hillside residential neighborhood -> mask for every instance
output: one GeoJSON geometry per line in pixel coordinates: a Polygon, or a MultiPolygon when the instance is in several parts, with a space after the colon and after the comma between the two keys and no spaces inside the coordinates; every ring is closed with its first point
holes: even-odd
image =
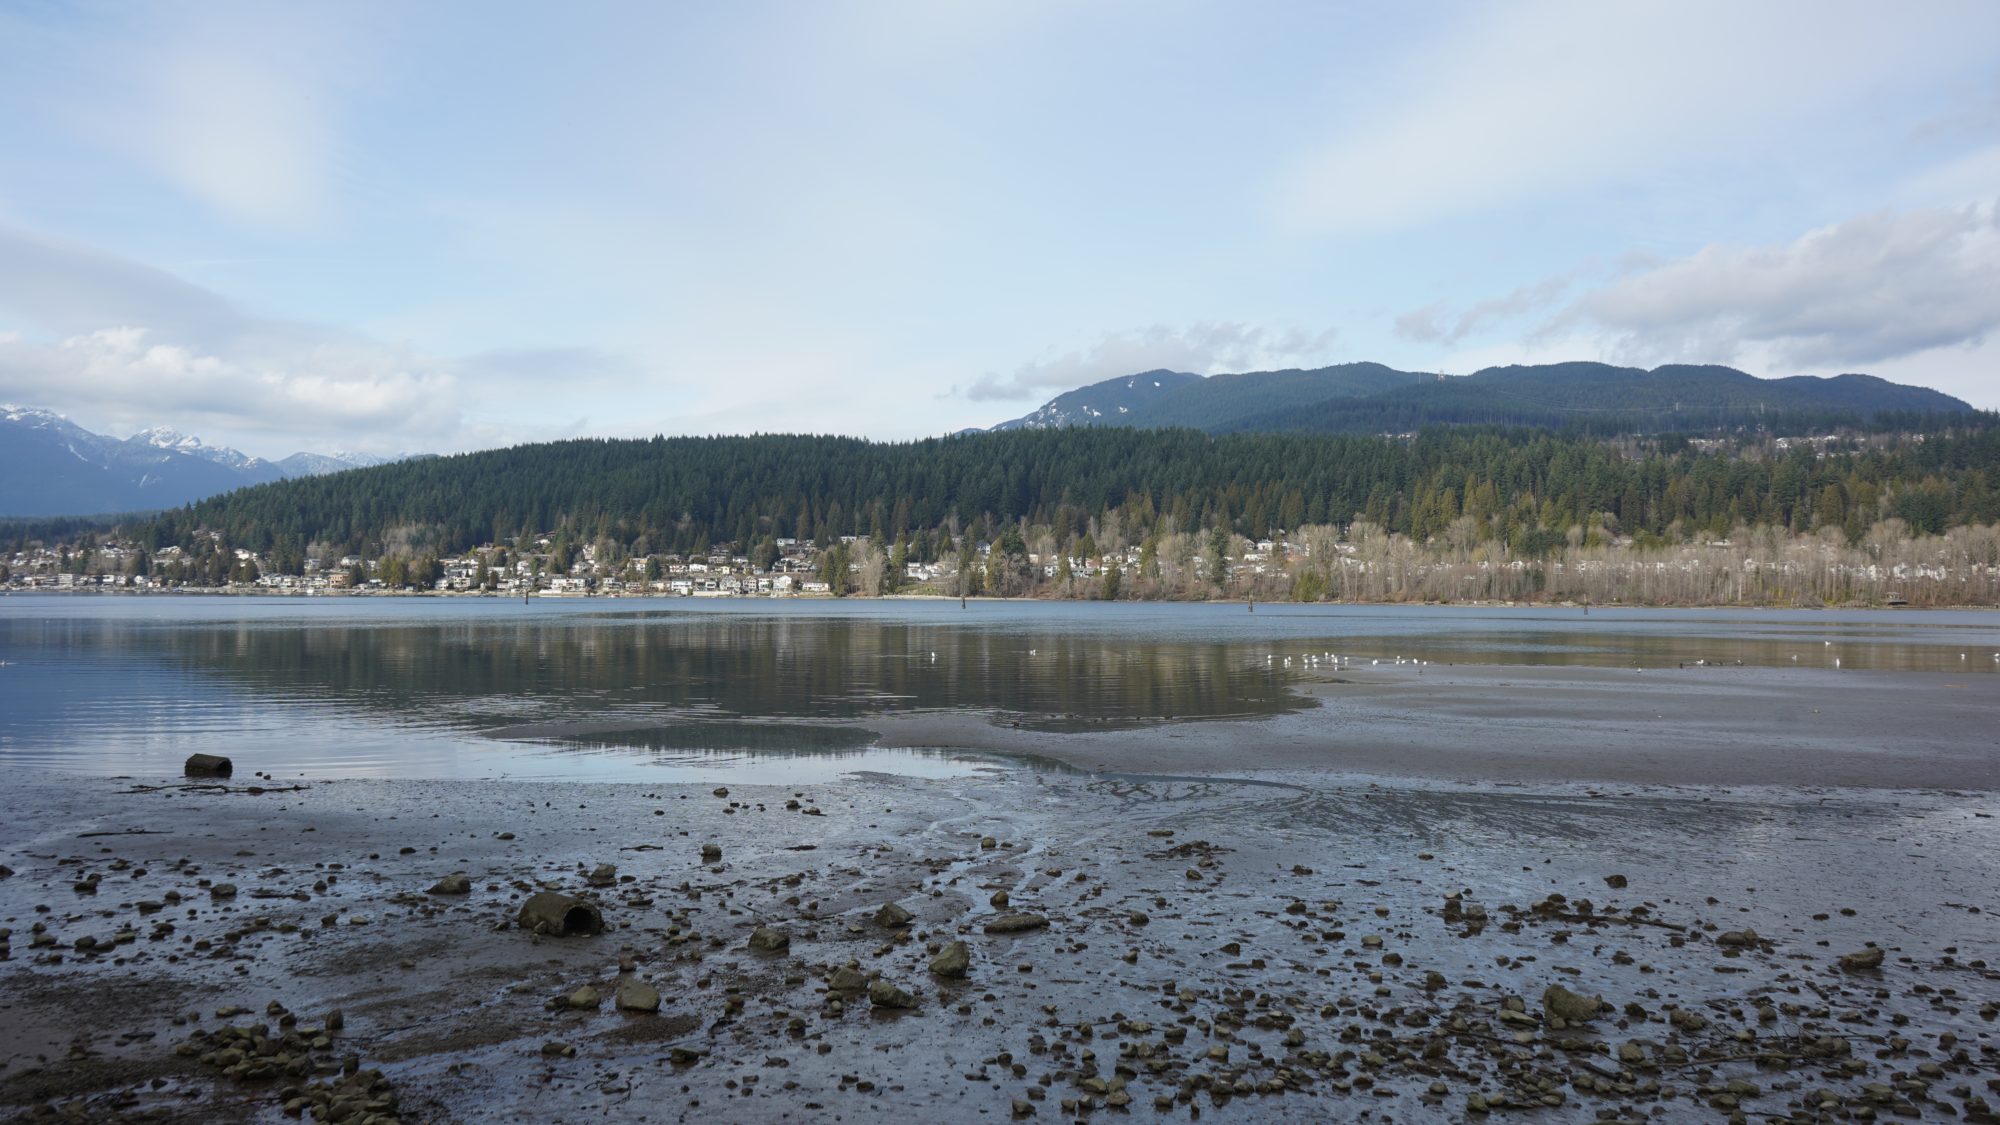
{"type": "Polygon", "coordinates": [[[1942,535],[1915,535],[1889,520],[1852,545],[1836,532],[1798,538],[1746,527],[1731,537],[1658,547],[1609,533],[1574,534],[1541,553],[1510,552],[1504,544],[1466,541],[1419,544],[1359,520],[1343,528],[1313,524],[1271,539],[1177,532],[1102,551],[1086,537],[1088,553],[1061,554],[1010,530],[990,542],[955,541],[960,550],[929,561],[911,559],[905,543],[885,550],[865,536],[844,536],[818,543],[768,538],[745,554],[726,544],[704,553],[626,556],[613,546],[539,536],[520,546],[491,545],[446,557],[305,552],[264,556],[203,533],[191,551],[176,545],[151,549],[109,538],[84,545],[32,545],[0,556],[0,591],[264,593],[286,595],[406,595],[514,597],[810,597],[902,595],[1085,598],[1247,599],[1253,601],[1576,601],[1601,604],[1962,605],[2000,601],[2000,528],[1955,528],[1942,535]]]}

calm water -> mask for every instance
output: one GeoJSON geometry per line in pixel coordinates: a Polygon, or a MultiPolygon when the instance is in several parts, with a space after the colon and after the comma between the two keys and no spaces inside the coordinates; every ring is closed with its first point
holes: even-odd
{"type": "Polygon", "coordinates": [[[1658,666],[1699,659],[1760,665],[1827,666],[2000,675],[2000,613],[1535,610],[1386,607],[1052,603],[665,601],[0,596],[0,765],[95,773],[172,774],[187,753],[208,749],[281,776],[553,776],[689,780],[763,775],[812,782],[860,768],[945,777],[994,764],[960,755],[870,749],[869,717],[900,711],[971,711],[1026,727],[1081,729],[1263,715],[1305,706],[1282,659],[1332,651],[1357,660],[1425,659],[1438,663],[1658,666]]]}

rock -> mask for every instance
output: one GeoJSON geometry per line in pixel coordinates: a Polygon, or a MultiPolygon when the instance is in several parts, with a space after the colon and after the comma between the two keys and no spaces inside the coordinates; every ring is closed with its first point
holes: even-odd
{"type": "Polygon", "coordinates": [[[659,992],[651,985],[633,978],[627,978],[619,982],[614,994],[614,1004],[618,1010],[650,1013],[659,1011],[661,1003],[659,992]]]}
{"type": "Polygon", "coordinates": [[[461,895],[470,894],[471,884],[468,876],[463,873],[453,873],[440,879],[428,889],[428,893],[438,895],[461,895]]]}
{"type": "Polygon", "coordinates": [[[1010,934],[1045,928],[1049,925],[1048,919],[1040,915],[1021,913],[1002,915],[991,920],[984,925],[984,932],[991,934],[1010,934]]]}
{"type": "Polygon", "coordinates": [[[1614,889],[1622,889],[1628,887],[1628,880],[1626,876],[1622,874],[1612,874],[1604,877],[1605,884],[1614,889]]]}
{"type": "Polygon", "coordinates": [[[989,900],[989,904],[998,909],[1006,909],[1011,901],[1008,891],[1004,889],[996,890],[989,900]]]}
{"type": "Polygon", "coordinates": [[[564,998],[564,1002],[570,1009],[596,1009],[601,1003],[601,996],[597,989],[589,985],[585,985],[578,988],[564,998]]]}
{"type": "Polygon", "coordinates": [[[841,992],[859,992],[868,986],[868,978],[856,968],[843,966],[834,970],[826,979],[830,989],[841,992]]]}
{"type": "Polygon", "coordinates": [[[1884,951],[1878,947],[1871,947],[1860,951],[1844,954],[1839,957],[1839,968],[1849,972],[1858,972],[1879,969],[1884,961],[1884,951]]]}
{"type": "Polygon", "coordinates": [[[869,986],[868,995],[871,1005],[878,1008],[901,1009],[910,1009],[916,1006],[917,1000],[911,993],[896,987],[883,980],[878,979],[869,986]]]}
{"type": "Polygon", "coordinates": [[[718,862],[722,857],[722,848],[717,844],[710,843],[702,846],[700,854],[703,862],[718,862]]]}
{"type": "Polygon", "coordinates": [[[203,753],[196,753],[188,757],[184,763],[184,776],[195,777],[230,777],[233,771],[233,764],[228,757],[203,753]]]}
{"type": "Polygon", "coordinates": [[[984,836],[980,842],[980,847],[984,850],[989,850],[997,848],[998,842],[996,838],[992,836],[984,836]]]}
{"type": "Polygon", "coordinates": [[[1718,945],[1726,947],[1741,948],[1754,948],[1760,940],[1756,932],[1750,928],[1742,931],[1727,931],[1720,934],[1716,940],[1718,945]]]}
{"type": "Polygon", "coordinates": [[[932,974],[949,978],[964,978],[969,970],[969,948],[964,941],[952,941],[929,962],[928,969],[932,974]]]}
{"type": "Polygon", "coordinates": [[[720,798],[727,798],[730,791],[725,787],[718,787],[712,791],[714,796],[720,798]]]}
{"type": "Polygon", "coordinates": [[[765,952],[779,952],[789,949],[790,935],[781,929],[768,926],[758,926],[749,939],[749,948],[765,952]]]}
{"type": "Polygon", "coordinates": [[[1545,1014],[1562,1019],[1568,1023],[1584,1023],[1595,1019],[1602,1004],[1600,997],[1582,995],[1571,991],[1560,985],[1550,985],[1545,991],[1542,1000],[1545,1014]]]}
{"type": "Polygon", "coordinates": [[[522,906],[517,916],[517,926],[535,933],[559,937],[576,936],[594,936],[605,929],[601,913],[594,904],[575,896],[545,891],[531,896],[522,906]]]}
{"type": "Polygon", "coordinates": [[[237,895],[238,889],[234,884],[224,883],[211,887],[210,893],[213,898],[232,898],[237,895]]]}
{"type": "Polygon", "coordinates": [[[1037,1111],[1031,1102],[1018,1098],[1011,1101],[1011,1112],[1013,1117],[1018,1118],[1033,1116],[1037,1111]]]}
{"type": "Polygon", "coordinates": [[[898,928],[906,926],[913,920],[914,916],[909,910],[894,902],[884,904],[874,916],[874,921],[877,925],[887,928],[898,928]]]}
{"type": "Polygon", "coordinates": [[[590,873],[587,878],[588,885],[595,887],[606,887],[615,885],[617,878],[617,870],[614,864],[607,863],[599,863],[590,873]]]}

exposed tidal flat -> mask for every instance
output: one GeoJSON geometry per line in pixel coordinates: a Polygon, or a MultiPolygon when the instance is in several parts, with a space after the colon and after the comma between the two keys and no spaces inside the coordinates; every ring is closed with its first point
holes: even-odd
{"type": "Polygon", "coordinates": [[[377,606],[9,599],[0,609],[0,760],[9,770],[0,840],[0,1101],[7,1113],[98,1120],[284,1119],[285,1108],[347,1120],[829,1120],[888,1114],[947,1121],[1124,1116],[1219,1120],[1749,1120],[1990,1119],[2000,1065],[2000,825],[2000,617],[1992,614],[1483,611],[1186,606],[702,606],[697,613],[601,613],[596,606],[377,606]],[[522,903],[542,890],[585,897],[606,931],[568,938],[519,926],[522,903]],[[232,779],[180,779],[180,759],[200,749],[233,757],[232,779]]]}

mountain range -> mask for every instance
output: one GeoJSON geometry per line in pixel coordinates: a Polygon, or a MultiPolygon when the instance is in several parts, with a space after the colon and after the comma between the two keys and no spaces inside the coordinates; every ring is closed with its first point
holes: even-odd
{"type": "Polygon", "coordinates": [[[43,516],[142,511],[173,507],[248,485],[382,464],[388,459],[341,451],[326,454],[303,452],[272,462],[157,426],[124,439],[93,433],[52,410],[0,404],[0,516],[43,516]]]}
{"type": "Polygon", "coordinates": [[[1436,425],[1495,425],[1578,430],[1596,433],[1699,431],[1747,426],[1804,429],[1972,411],[1970,404],[1946,394],[1860,374],[1762,379],[1726,366],[1670,365],[1648,370],[1585,362],[1495,367],[1460,376],[1396,370],[1376,363],[1205,376],[1161,369],[1107,380],[1060,394],[1029,415],[1000,423],[991,430],[1116,425],[1150,428],[1187,427],[1214,433],[1245,432],[1399,433],[1436,425]]]}

